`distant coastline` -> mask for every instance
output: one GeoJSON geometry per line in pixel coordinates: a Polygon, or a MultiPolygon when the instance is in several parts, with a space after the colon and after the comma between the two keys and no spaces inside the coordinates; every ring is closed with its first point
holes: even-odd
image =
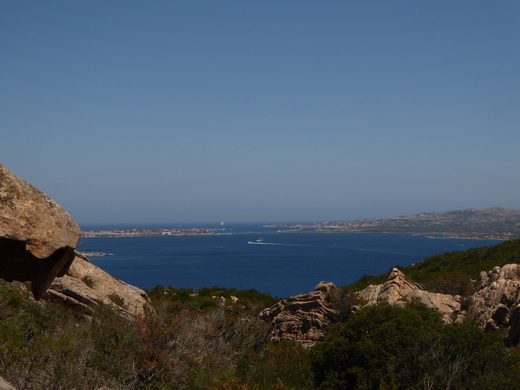
{"type": "Polygon", "coordinates": [[[80,232],[82,237],[129,237],[152,236],[184,236],[207,235],[215,235],[219,233],[209,229],[196,228],[180,229],[181,228],[173,229],[140,229],[134,228],[132,229],[105,229],[84,231],[80,232]]]}
{"type": "Polygon", "coordinates": [[[312,232],[335,233],[399,233],[419,235],[423,235],[429,238],[508,240],[520,237],[520,211],[496,207],[483,210],[473,209],[455,210],[437,213],[425,213],[380,219],[365,218],[348,221],[338,221],[309,224],[298,224],[294,225],[280,224],[264,225],[270,228],[283,228],[287,232],[312,232]]]}
{"type": "MultiPolygon", "coordinates": [[[[419,236],[423,236],[429,239],[460,239],[483,240],[493,240],[502,241],[516,238],[512,233],[499,234],[495,233],[467,233],[451,234],[447,232],[422,232],[404,231],[400,232],[392,231],[356,231],[345,229],[324,229],[320,226],[306,225],[300,228],[300,225],[261,225],[265,228],[285,228],[282,230],[272,230],[269,234],[300,233],[346,234],[407,234],[419,236]]],[[[105,229],[82,231],[81,238],[118,237],[137,237],[160,236],[207,236],[255,233],[253,232],[223,232],[215,230],[199,228],[179,229],[144,229],[131,228],[127,229],[105,229]]],[[[98,257],[111,255],[103,253],[88,253],[87,257],[98,257]]]]}
{"type": "Polygon", "coordinates": [[[453,234],[446,232],[423,232],[419,233],[411,231],[402,231],[398,232],[394,231],[357,231],[345,229],[346,230],[338,229],[325,229],[318,227],[314,229],[308,225],[301,229],[296,226],[280,225],[264,225],[263,227],[271,228],[284,227],[287,229],[275,231],[278,233],[312,233],[335,234],[407,234],[415,236],[423,236],[429,239],[458,239],[481,240],[491,240],[502,241],[514,239],[519,237],[511,233],[498,234],[494,233],[485,233],[477,234],[473,233],[463,234],[464,233],[457,234],[453,234]]]}

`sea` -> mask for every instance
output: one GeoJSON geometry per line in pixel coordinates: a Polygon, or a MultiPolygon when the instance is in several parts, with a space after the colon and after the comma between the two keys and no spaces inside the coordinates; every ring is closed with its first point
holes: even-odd
{"type": "MultiPolygon", "coordinates": [[[[281,298],[312,291],[320,281],[330,281],[339,286],[354,282],[364,275],[378,275],[387,272],[396,265],[408,266],[432,255],[498,244],[499,240],[453,239],[440,236],[433,238],[421,235],[395,234],[292,232],[276,227],[266,227],[261,224],[227,224],[223,226],[214,224],[200,224],[195,226],[182,225],[181,228],[197,227],[215,230],[216,235],[118,237],[82,237],[76,249],[81,252],[102,252],[110,255],[101,257],[91,257],[90,261],[113,276],[137,287],[150,289],[157,285],[196,289],[215,286],[240,289],[254,289],[281,298]]],[[[95,230],[111,228],[153,228],[177,228],[177,225],[134,225],[130,226],[84,225],[81,230],[95,230]]]]}

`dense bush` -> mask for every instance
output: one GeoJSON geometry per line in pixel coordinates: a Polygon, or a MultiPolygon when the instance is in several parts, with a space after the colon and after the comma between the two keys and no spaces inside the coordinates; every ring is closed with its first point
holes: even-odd
{"type": "Polygon", "coordinates": [[[266,343],[256,350],[252,350],[238,362],[237,375],[245,384],[248,384],[251,388],[264,389],[270,389],[283,386],[300,390],[313,389],[313,382],[311,364],[307,351],[300,345],[292,341],[284,340],[279,343],[266,343]]]}
{"type": "Polygon", "coordinates": [[[339,323],[331,327],[325,340],[312,349],[311,356],[317,388],[323,389],[516,389],[520,380],[519,358],[507,351],[500,335],[485,332],[469,323],[445,325],[436,311],[417,303],[411,303],[402,308],[384,304],[367,307],[355,313],[344,323],[339,323]]]}

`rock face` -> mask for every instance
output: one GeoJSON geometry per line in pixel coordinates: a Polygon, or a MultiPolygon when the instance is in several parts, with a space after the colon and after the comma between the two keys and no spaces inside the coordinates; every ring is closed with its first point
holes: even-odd
{"type": "Polygon", "coordinates": [[[272,329],[270,337],[274,341],[279,341],[283,339],[293,340],[300,343],[306,348],[313,346],[316,342],[323,339],[323,333],[326,328],[331,323],[330,316],[336,312],[331,303],[330,294],[331,290],[335,288],[334,284],[326,282],[321,282],[316,287],[314,291],[309,293],[299,295],[285,299],[260,313],[260,317],[271,324],[272,329]]]}
{"type": "Polygon", "coordinates": [[[380,285],[371,285],[357,293],[358,297],[365,301],[366,305],[375,304],[381,302],[387,302],[393,305],[403,305],[407,302],[417,299],[427,306],[434,308],[441,313],[445,322],[460,321],[464,319],[461,310],[461,297],[444,294],[429,292],[425,290],[418,284],[408,281],[403,273],[396,268],[393,268],[386,282],[380,285]]]}
{"type": "Polygon", "coordinates": [[[136,318],[145,314],[145,310],[149,302],[149,298],[143,290],[116,279],[104,271],[92,264],[87,258],[80,254],[77,254],[66,275],[55,280],[51,285],[44,297],[46,299],[67,305],[82,313],[87,314],[91,312],[92,308],[100,303],[112,305],[118,308],[123,316],[129,318],[136,318]]]}
{"type": "Polygon", "coordinates": [[[482,327],[495,329],[502,328],[506,328],[507,338],[508,342],[513,345],[520,342],[520,265],[516,264],[508,264],[501,267],[495,267],[489,272],[482,272],[480,278],[483,288],[472,296],[472,303],[467,313],[482,327]]]}
{"type": "Polygon", "coordinates": [[[33,294],[36,299],[40,298],[55,278],[65,275],[74,258],[74,251],[80,235],[79,228],[72,218],[55,202],[34,187],[10,173],[4,166],[0,163],[0,277],[8,281],[18,280],[22,282],[30,281],[33,294]]]}

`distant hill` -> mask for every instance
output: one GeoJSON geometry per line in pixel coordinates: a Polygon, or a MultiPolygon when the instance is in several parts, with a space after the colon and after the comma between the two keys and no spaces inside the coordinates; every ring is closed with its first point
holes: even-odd
{"type": "Polygon", "coordinates": [[[451,236],[470,238],[486,238],[509,239],[520,237],[520,211],[498,207],[494,207],[483,210],[473,209],[454,210],[436,213],[425,213],[380,219],[366,218],[347,221],[326,222],[309,225],[296,225],[291,227],[299,231],[349,232],[362,233],[400,233],[423,234],[445,234],[451,236]]]}

